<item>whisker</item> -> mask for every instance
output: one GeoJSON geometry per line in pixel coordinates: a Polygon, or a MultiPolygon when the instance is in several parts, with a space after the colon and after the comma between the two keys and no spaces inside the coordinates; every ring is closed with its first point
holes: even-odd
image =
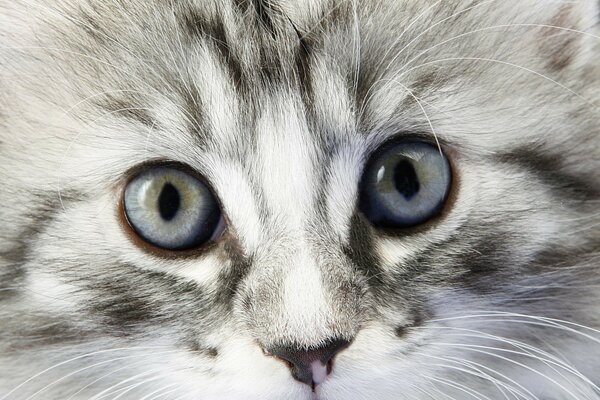
{"type": "Polygon", "coordinates": [[[116,351],[139,350],[154,350],[163,348],[167,348],[167,346],[157,346],[153,347],[127,347],[111,349],[101,350],[92,352],[77,356],[67,360],[58,363],[34,375],[21,383],[0,398],[0,400],[4,400],[13,393],[34,379],[42,375],[63,365],[88,357],[100,354],[110,353],[116,351]]]}
{"type": "MultiPolygon", "coordinates": [[[[580,374],[580,372],[557,357],[543,350],[529,344],[516,340],[497,335],[494,335],[489,333],[471,329],[463,328],[440,326],[423,326],[416,329],[438,329],[444,331],[449,330],[458,331],[462,333],[449,333],[443,332],[443,336],[453,336],[479,338],[489,340],[499,341],[510,345],[514,347],[525,351],[533,357],[536,356],[528,351],[531,351],[540,355],[548,358],[556,363],[560,364],[569,369],[573,374],[578,374],[580,378],[587,379],[586,377],[580,374]]],[[[590,380],[588,383],[593,384],[590,380]]]]}
{"type": "Polygon", "coordinates": [[[474,34],[488,31],[500,28],[511,28],[515,27],[528,28],[542,28],[553,29],[568,33],[575,33],[594,38],[600,39],[600,36],[587,32],[570,28],[552,25],[528,23],[516,23],[514,24],[505,24],[495,25],[477,29],[460,34],[438,43],[422,51],[414,57],[407,61],[398,72],[399,74],[423,55],[441,46],[461,38],[474,34]]]}
{"type": "Polygon", "coordinates": [[[155,369],[148,370],[129,377],[122,380],[112,385],[93,396],[89,400],[99,400],[106,397],[124,390],[130,386],[122,388],[118,388],[121,386],[142,377],[150,375],[160,370],[160,368],[153,368],[155,369]]]}
{"type": "Polygon", "coordinates": [[[443,152],[436,131],[430,118],[422,104],[419,98],[407,87],[398,81],[399,80],[391,80],[400,86],[409,93],[409,94],[417,103],[421,109],[428,123],[434,137],[436,144],[441,155],[443,156],[443,152]]]}
{"type": "Polygon", "coordinates": [[[437,393],[442,396],[448,399],[453,400],[457,400],[456,398],[448,394],[441,391],[434,383],[431,388],[432,389],[437,393]]]}
{"type": "MultiPolygon", "coordinates": [[[[175,383],[174,384],[170,384],[162,387],[149,393],[141,398],[139,399],[142,400],[151,400],[156,399],[159,394],[165,390],[170,388],[174,386],[179,386],[177,385],[179,384],[175,383]]],[[[167,394],[173,392],[169,391],[164,394],[167,394]]],[[[174,391],[178,389],[174,389],[173,391],[174,391]]]]}
{"type": "MultiPolygon", "coordinates": [[[[411,21],[404,29],[400,34],[396,40],[391,44],[381,58],[381,60],[376,66],[375,70],[379,70],[384,61],[395,46],[404,38],[406,34],[413,26],[416,23],[422,18],[430,11],[438,5],[445,0],[439,0],[434,3],[428,7],[424,9],[421,13],[411,20],[411,21]]],[[[388,64],[385,70],[389,69],[391,64],[388,64]]]]}
{"type": "MultiPolygon", "coordinates": [[[[148,400],[155,400],[168,395],[178,390],[180,388],[174,388],[176,389],[172,389],[164,393],[159,393],[152,397],[147,399],[148,400]]],[[[183,399],[184,397],[182,396],[180,397],[176,398],[178,399],[183,399]]],[[[141,398],[140,400],[142,400],[141,398]]]]}
{"type": "Polygon", "coordinates": [[[90,365],[69,373],[63,376],[48,384],[31,395],[25,400],[30,400],[42,392],[62,381],[74,375],[92,368],[99,366],[126,359],[148,356],[156,354],[167,354],[176,352],[176,349],[171,351],[154,353],[150,354],[146,354],[131,356],[120,357],[100,362],[90,365]]]}
{"type": "MultiPolygon", "coordinates": [[[[461,368],[444,364],[428,364],[428,366],[435,366],[454,370],[462,372],[481,378],[488,380],[494,384],[498,390],[502,393],[506,400],[510,400],[505,393],[500,387],[493,379],[490,375],[486,376],[480,371],[476,371],[480,373],[478,373],[461,368]]],[[[456,361],[451,360],[447,358],[434,356],[419,352],[414,352],[415,355],[425,357],[432,358],[441,361],[449,362],[453,362],[463,366],[467,366],[467,364],[456,361]]]]}
{"type": "Polygon", "coordinates": [[[543,373],[525,364],[519,362],[507,357],[502,356],[498,354],[487,351],[481,350],[479,349],[482,348],[501,351],[505,351],[505,349],[496,348],[487,346],[482,346],[459,344],[448,343],[438,342],[432,342],[431,345],[445,346],[457,348],[462,348],[474,352],[488,355],[494,357],[499,358],[508,362],[519,366],[532,372],[546,379],[561,389],[572,397],[577,400],[579,398],[568,389],[554,379],[543,373]]]}
{"type": "Polygon", "coordinates": [[[469,360],[463,359],[459,359],[455,357],[449,357],[450,360],[459,360],[464,362],[470,365],[474,365],[480,368],[484,369],[501,377],[505,379],[514,385],[510,385],[505,382],[497,381],[501,384],[508,390],[510,390],[513,395],[517,395],[527,399],[533,398],[535,400],[539,400],[539,398],[525,387],[514,380],[501,373],[496,370],[479,363],[469,360]],[[523,389],[522,390],[527,393],[524,393],[519,389],[523,389]]]}
{"type": "Polygon", "coordinates": [[[447,361],[456,363],[472,369],[477,372],[466,370],[462,371],[464,372],[475,375],[492,382],[504,396],[508,399],[508,395],[504,392],[503,388],[507,390],[516,397],[518,396],[528,400],[530,399],[539,400],[535,395],[515,381],[493,369],[472,361],[449,356],[445,357],[439,357],[423,353],[415,353],[427,357],[437,359],[443,361],[447,361]],[[496,375],[517,386],[527,392],[528,396],[520,390],[509,384],[487,373],[482,371],[482,368],[496,375]]]}
{"type": "Polygon", "coordinates": [[[487,0],[482,2],[466,8],[455,13],[435,23],[419,33],[419,34],[410,41],[390,60],[385,69],[388,70],[393,63],[404,53],[404,51],[419,39],[432,30],[436,27],[462,14],[466,13],[484,5],[490,3],[497,1],[498,0],[487,0]]]}
{"type": "Polygon", "coordinates": [[[489,397],[484,395],[477,391],[466,386],[449,380],[441,377],[437,378],[432,377],[427,375],[422,375],[425,377],[433,381],[439,382],[456,389],[467,394],[475,399],[480,400],[486,399],[487,400],[491,400],[489,397]]]}
{"type": "MultiPolygon", "coordinates": [[[[461,316],[436,319],[432,319],[431,322],[441,322],[448,321],[471,318],[494,317],[504,317],[508,316],[515,317],[527,318],[549,323],[547,326],[554,327],[560,329],[565,329],[572,333],[576,333],[596,342],[600,343],[598,339],[566,326],[564,325],[569,325],[590,331],[594,333],[600,334],[600,330],[587,326],[570,321],[547,317],[530,315],[519,313],[496,311],[480,311],[480,314],[472,314],[461,316]]],[[[528,322],[530,321],[509,320],[511,322],[528,322]]],[[[503,322],[508,321],[506,320],[500,320],[503,322]]],[[[496,321],[492,319],[491,321],[496,321]]]]}
{"type": "MultiPolygon", "coordinates": [[[[126,365],[120,368],[118,368],[104,375],[103,375],[84,386],[74,393],[68,398],[65,400],[70,400],[83,391],[98,382],[116,373],[125,369],[128,369],[134,366],[147,362],[146,360],[142,360],[137,362],[126,365]]],[[[153,356],[156,354],[173,353],[179,350],[174,350],[170,352],[164,352],[154,353],[141,355],[138,357],[149,357],[153,356]]],[[[137,357],[139,356],[135,356],[123,357],[126,358],[137,357]]]]}
{"type": "Polygon", "coordinates": [[[599,107],[597,105],[573,90],[546,75],[526,67],[506,61],[488,58],[478,57],[450,57],[448,58],[438,59],[423,63],[402,72],[397,78],[398,80],[404,75],[414,70],[430,65],[452,61],[478,61],[494,63],[519,69],[544,79],[558,86],[579,98],[587,104],[595,108],[599,107]]]}
{"type": "MultiPolygon", "coordinates": [[[[487,0],[482,2],[455,13],[435,23],[419,33],[418,35],[411,40],[402,48],[398,51],[395,55],[387,64],[383,71],[389,70],[391,66],[404,52],[404,51],[420,38],[427,33],[436,27],[445,22],[462,14],[470,11],[476,8],[498,0],[487,0]]],[[[365,100],[363,106],[367,104],[370,98],[370,93],[374,86],[379,83],[379,80],[374,83],[371,86],[367,91],[365,96],[365,100]]],[[[426,9],[419,17],[419,18],[430,10],[426,9]]],[[[395,44],[400,43],[397,40],[389,49],[393,48],[395,44]]],[[[431,8],[432,8],[442,1],[438,1],[437,3],[433,4],[431,8]]],[[[388,54],[387,51],[382,59],[383,61],[388,54]]],[[[403,33],[401,37],[405,34],[403,33]]]]}
{"type": "Polygon", "coordinates": [[[354,80],[354,87],[355,93],[358,93],[360,75],[361,55],[361,39],[360,24],[357,6],[357,0],[352,0],[352,7],[354,23],[354,51],[355,55],[354,80]]]}
{"type": "Polygon", "coordinates": [[[148,379],[143,380],[135,384],[131,385],[114,398],[113,396],[113,400],[117,400],[121,398],[126,394],[130,392],[136,388],[144,384],[168,377],[180,372],[183,371],[193,369],[190,367],[186,368],[181,368],[177,370],[169,372],[170,373],[158,375],[148,379]]]}
{"type": "MultiPolygon", "coordinates": [[[[530,399],[530,397],[525,397],[522,392],[518,391],[513,387],[495,378],[488,374],[484,373],[480,370],[469,365],[467,360],[451,359],[452,358],[440,357],[434,356],[422,353],[414,353],[426,357],[433,358],[439,360],[448,362],[452,362],[468,367],[473,368],[476,372],[472,371],[462,368],[445,364],[432,364],[432,365],[459,371],[478,377],[488,380],[494,384],[507,400],[511,400],[501,387],[502,386],[507,390],[511,391],[511,394],[515,395],[515,391],[521,398],[530,399]]],[[[537,399],[536,396],[532,398],[537,399]]]]}
{"type": "Polygon", "coordinates": [[[495,347],[482,346],[483,348],[492,349],[524,356],[529,357],[541,362],[550,368],[564,379],[572,383],[571,379],[567,377],[554,367],[562,369],[582,380],[591,386],[596,390],[600,390],[592,381],[576,369],[570,365],[556,357],[540,349],[522,342],[495,335],[473,330],[461,328],[439,327],[440,329],[445,330],[449,329],[456,330],[463,332],[470,332],[475,334],[462,333],[458,334],[448,333],[444,333],[444,336],[452,336],[476,338],[503,342],[525,352],[520,352],[507,349],[502,349],[495,347]],[[532,351],[537,354],[529,352],[532,351]]]}

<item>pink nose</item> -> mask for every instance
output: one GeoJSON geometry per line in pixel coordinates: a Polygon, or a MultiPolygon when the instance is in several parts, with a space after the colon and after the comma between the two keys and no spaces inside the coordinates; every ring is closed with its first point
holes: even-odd
{"type": "Polygon", "coordinates": [[[309,349],[302,349],[292,346],[277,346],[266,349],[268,354],[285,361],[290,369],[293,378],[310,386],[314,389],[317,385],[321,384],[332,371],[333,359],[339,352],[349,346],[350,342],[342,339],[329,340],[326,345],[317,348],[309,349]]]}

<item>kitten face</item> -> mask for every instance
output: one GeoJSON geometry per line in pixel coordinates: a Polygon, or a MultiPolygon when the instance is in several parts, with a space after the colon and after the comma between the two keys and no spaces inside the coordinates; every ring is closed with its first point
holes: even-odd
{"type": "Polygon", "coordinates": [[[0,283],[0,399],[159,398],[188,399],[592,399],[600,397],[598,263],[600,239],[600,189],[598,8],[596,2],[484,1],[259,2],[153,1],[90,2],[65,0],[48,2],[0,1],[0,79],[0,152],[1,200],[0,283]],[[133,231],[124,200],[126,190],[141,173],[174,165],[200,180],[214,196],[222,217],[207,245],[172,252],[152,245],[133,231]],[[439,149],[448,161],[451,185],[439,211],[414,227],[378,227],[361,206],[370,167],[391,146],[408,143],[439,149]]]}

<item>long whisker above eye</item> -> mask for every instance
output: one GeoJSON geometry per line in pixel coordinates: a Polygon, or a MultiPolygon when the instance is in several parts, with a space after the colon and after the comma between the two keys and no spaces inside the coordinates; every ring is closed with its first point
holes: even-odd
{"type": "MultiPolygon", "coordinates": [[[[376,65],[375,70],[379,70],[384,61],[389,54],[396,45],[401,42],[401,41],[409,30],[430,11],[445,0],[439,0],[434,3],[426,8],[418,15],[414,18],[411,21],[404,29],[396,39],[388,48],[381,58],[381,61],[376,65]]],[[[386,70],[388,69],[391,64],[387,65],[386,70]]]]}
{"type": "MultiPolygon", "coordinates": [[[[498,0],[487,0],[459,11],[435,23],[422,31],[400,50],[395,55],[387,64],[383,71],[388,71],[393,64],[404,52],[408,48],[421,37],[436,27],[451,19],[489,3],[497,1],[498,0]]],[[[420,15],[406,29],[402,34],[389,48],[382,58],[382,62],[377,67],[378,70],[389,53],[389,52],[401,39],[409,28],[432,8],[438,5],[442,1],[438,1],[420,15]]],[[[367,104],[369,100],[371,89],[380,81],[378,80],[368,89],[364,97],[363,106],[367,104]]]]}
{"type": "Polygon", "coordinates": [[[449,58],[438,59],[420,64],[402,72],[397,78],[398,79],[414,70],[430,65],[447,62],[470,61],[476,61],[487,62],[512,67],[532,74],[548,81],[579,98],[587,104],[594,108],[600,108],[598,105],[568,87],[546,75],[529,68],[513,63],[507,61],[489,58],[477,57],[447,57],[449,58]]]}
{"type": "Polygon", "coordinates": [[[551,25],[530,23],[518,23],[516,24],[503,24],[490,26],[477,29],[457,35],[436,44],[422,51],[405,63],[399,71],[397,71],[397,74],[401,73],[409,66],[423,55],[439,47],[466,36],[501,28],[541,28],[552,29],[560,31],[563,33],[572,33],[579,34],[600,40],[600,36],[584,31],[564,27],[551,25]]]}
{"type": "Polygon", "coordinates": [[[443,154],[440,142],[437,134],[432,122],[423,105],[420,99],[407,87],[398,81],[399,80],[394,79],[393,82],[400,86],[416,101],[425,117],[428,123],[435,140],[437,146],[441,155],[443,154]]]}
{"type": "MultiPolygon", "coordinates": [[[[71,141],[69,141],[68,145],[60,160],[58,167],[59,172],[57,176],[57,193],[59,201],[63,211],[66,211],[63,201],[62,191],[61,184],[61,171],[63,170],[65,162],[68,156],[78,139],[82,136],[84,132],[80,131],[75,135],[71,141]]],[[[119,112],[141,110],[147,111],[151,109],[143,107],[125,107],[105,113],[100,116],[89,123],[90,126],[96,123],[100,120],[110,115],[118,114],[119,112]]]]}
{"type": "Polygon", "coordinates": [[[360,23],[357,6],[357,0],[352,0],[352,11],[354,23],[354,33],[353,37],[354,45],[355,60],[354,71],[354,87],[355,93],[358,93],[359,87],[360,74],[361,58],[361,40],[360,23]]]}
{"type": "MultiPolygon", "coordinates": [[[[404,51],[424,35],[429,32],[436,27],[462,14],[466,13],[484,5],[490,3],[494,2],[499,0],[487,0],[459,11],[435,23],[419,33],[419,34],[410,41],[398,52],[395,55],[388,63],[384,70],[388,70],[393,63],[404,53],[404,51]]],[[[438,3],[434,4],[437,5],[438,3]]]]}

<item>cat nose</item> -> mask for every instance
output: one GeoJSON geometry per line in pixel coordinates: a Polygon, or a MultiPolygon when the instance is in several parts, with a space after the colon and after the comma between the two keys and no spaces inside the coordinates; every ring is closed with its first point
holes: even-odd
{"type": "Polygon", "coordinates": [[[349,346],[350,342],[343,339],[329,340],[326,345],[320,347],[307,350],[292,346],[277,346],[266,349],[267,354],[283,360],[288,366],[294,379],[310,386],[314,389],[318,385],[324,382],[327,376],[331,373],[333,365],[333,358],[341,351],[349,346]]]}

